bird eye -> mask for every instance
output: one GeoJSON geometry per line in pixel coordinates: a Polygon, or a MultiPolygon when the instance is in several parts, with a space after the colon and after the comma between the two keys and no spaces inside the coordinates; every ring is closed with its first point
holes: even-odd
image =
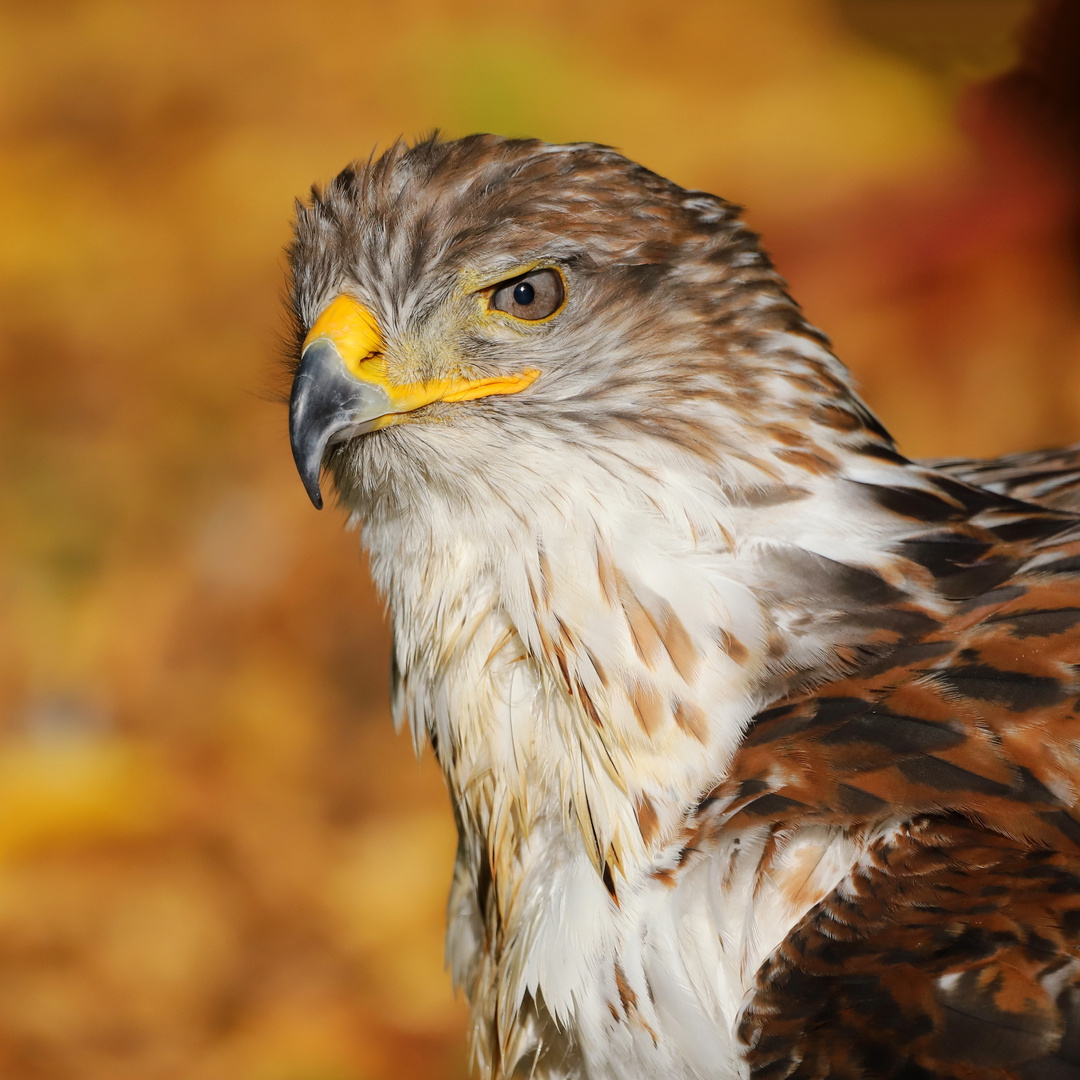
{"type": "Polygon", "coordinates": [[[490,299],[490,308],[508,313],[522,320],[537,321],[546,318],[556,312],[564,304],[565,290],[561,276],[555,269],[539,269],[524,276],[502,284],[495,289],[490,299]]]}

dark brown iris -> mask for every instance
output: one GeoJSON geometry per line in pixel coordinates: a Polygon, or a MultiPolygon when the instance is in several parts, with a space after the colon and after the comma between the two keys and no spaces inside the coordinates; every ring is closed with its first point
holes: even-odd
{"type": "Polygon", "coordinates": [[[565,299],[565,289],[560,274],[553,269],[539,269],[496,286],[489,303],[492,309],[502,311],[524,320],[535,321],[548,317],[559,309],[565,299]]]}

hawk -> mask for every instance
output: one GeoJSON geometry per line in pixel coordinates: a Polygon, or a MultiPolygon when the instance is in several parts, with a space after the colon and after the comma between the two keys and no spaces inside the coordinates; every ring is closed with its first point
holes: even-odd
{"type": "Polygon", "coordinates": [[[702,191],[686,190],[598,144],[555,145],[486,135],[402,145],[347,169],[298,209],[290,291],[299,334],[289,419],[295,463],[317,507],[323,466],[361,532],[394,629],[392,692],[395,721],[431,745],[447,781],[460,838],[449,904],[448,963],[470,1001],[473,1051],[481,1074],[493,1078],[849,1078],[1065,1080],[1080,1071],[1080,516],[1012,498],[1010,490],[1070,502],[1077,457],[930,466],[909,461],[858,395],[825,336],[808,323],[735,206],[702,191]]]}

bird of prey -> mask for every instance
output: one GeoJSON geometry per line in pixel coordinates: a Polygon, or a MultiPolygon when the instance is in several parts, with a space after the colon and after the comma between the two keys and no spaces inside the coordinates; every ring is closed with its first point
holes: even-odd
{"type": "Polygon", "coordinates": [[[317,507],[323,466],[361,532],[394,629],[392,693],[396,721],[430,743],[447,780],[460,838],[449,904],[448,962],[470,1001],[475,1062],[485,1078],[664,1080],[738,1077],[1065,1080],[1080,1072],[1080,516],[1013,498],[1016,493],[1076,504],[1076,457],[925,466],[903,457],[729,202],[678,186],[598,144],[555,145],[489,136],[401,145],[346,170],[299,208],[290,262],[298,357],[289,412],[294,460],[317,507]]]}

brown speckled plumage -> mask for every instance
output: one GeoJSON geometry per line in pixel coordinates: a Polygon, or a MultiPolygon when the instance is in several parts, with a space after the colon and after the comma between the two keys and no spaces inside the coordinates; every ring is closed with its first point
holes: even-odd
{"type": "Polygon", "coordinates": [[[461,838],[450,904],[449,961],[472,1006],[475,1059],[488,1078],[651,1080],[751,1077],[1042,1080],[1080,1079],[1080,517],[1080,450],[981,462],[912,463],[899,452],[729,203],[666,181],[607,149],[477,137],[450,143],[431,140],[349,168],[301,210],[292,255],[294,309],[304,344],[293,396],[293,449],[314,498],[324,451],[343,505],[358,519],[394,624],[394,714],[433,746],[448,783],[461,838]],[[516,317],[490,299],[530,279],[556,291],[542,318],[516,317]]]}

